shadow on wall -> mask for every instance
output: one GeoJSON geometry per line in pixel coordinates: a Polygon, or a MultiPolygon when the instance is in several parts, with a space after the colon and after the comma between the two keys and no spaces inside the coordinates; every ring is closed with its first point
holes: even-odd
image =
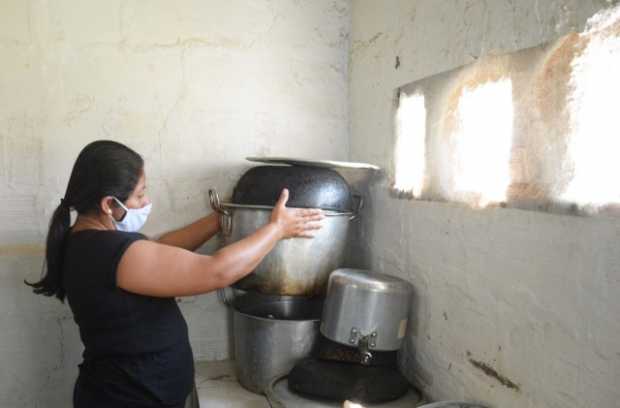
{"type": "Polygon", "coordinates": [[[368,234],[367,227],[369,224],[365,221],[371,219],[375,216],[374,204],[370,199],[371,196],[370,187],[386,179],[385,170],[373,171],[337,169],[340,174],[344,177],[351,187],[353,192],[360,195],[362,199],[361,209],[358,217],[350,223],[349,235],[345,252],[345,259],[344,266],[352,268],[367,269],[370,264],[370,251],[366,244],[370,241],[367,238],[368,234]]]}

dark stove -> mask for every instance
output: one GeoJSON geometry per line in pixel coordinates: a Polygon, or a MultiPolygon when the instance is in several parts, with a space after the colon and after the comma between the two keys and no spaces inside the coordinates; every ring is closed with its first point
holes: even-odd
{"type": "Polygon", "coordinates": [[[288,376],[289,389],[300,395],[339,401],[350,400],[365,403],[378,403],[390,401],[400,398],[410,389],[407,381],[397,369],[397,351],[372,351],[371,357],[356,347],[346,346],[333,341],[321,335],[317,349],[313,355],[297,363],[288,376]]]}

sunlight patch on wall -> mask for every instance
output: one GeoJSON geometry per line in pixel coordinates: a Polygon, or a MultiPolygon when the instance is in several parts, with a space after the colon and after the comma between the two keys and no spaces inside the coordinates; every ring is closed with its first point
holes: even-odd
{"type": "Polygon", "coordinates": [[[572,94],[570,98],[569,109],[571,117],[571,129],[566,160],[567,170],[572,172],[572,178],[560,199],[577,204],[581,207],[591,211],[607,205],[620,203],[620,118],[618,106],[618,99],[620,95],[620,11],[593,21],[589,31],[582,35],[590,40],[582,55],[573,61],[571,82],[572,94]]]}
{"type": "Polygon", "coordinates": [[[454,162],[447,165],[452,166],[453,188],[453,197],[459,201],[468,201],[473,205],[483,207],[491,203],[505,202],[508,188],[510,184],[510,159],[513,135],[513,118],[514,114],[512,94],[512,83],[509,78],[500,81],[486,83],[472,89],[466,89],[460,99],[458,106],[458,127],[452,138],[455,142],[454,162]]]}
{"type": "Polygon", "coordinates": [[[618,106],[620,95],[620,4],[593,15],[583,33],[570,33],[553,42],[503,55],[483,56],[472,64],[399,86],[399,105],[396,113],[395,180],[396,197],[412,197],[423,200],[456,202],[479,208],[498,206],[571,214],[601,212],[620,216],[620,116],[618,106]]]}
{"type": "Polygon", "coordinates": [[[415,197],[420,197],[424,184],[426,161],[426,116],[425,99],[422,94],[407,94],[401,91],[396,117],[395,173],[394,187],[397,191],[410,193],[415,197]]]}

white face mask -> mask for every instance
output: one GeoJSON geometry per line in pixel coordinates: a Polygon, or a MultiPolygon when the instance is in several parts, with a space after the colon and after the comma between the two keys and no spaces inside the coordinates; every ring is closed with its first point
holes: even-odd
{"type": "Polygon", "coordinates": [[[138,209],[130,209],[125,206],[121,201],[114,197],[111,197],[125,210],[125,214],[120,221],[116,221],[113,217],[113,221],[115,225],[117,230],[121,231],[130,232],[136,232],[140,230],[145,224],[150,213],[152,208],[152,203],[138,209]]]}

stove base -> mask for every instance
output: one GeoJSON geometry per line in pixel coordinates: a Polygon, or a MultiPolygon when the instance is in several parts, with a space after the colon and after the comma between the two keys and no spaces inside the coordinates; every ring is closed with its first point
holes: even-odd
{"type": "Polygon", "coordinates": [[[406,380],[395,367],[387,366],[367,366],[333,361],[329,361],[307,358],[297,363],[288,376],[288,383],[291,390],[303,396],[309,396],[338,401],[350,400],[365,403],[377,403],[391,401],[399,398],[406,394],[410,387],[406,380]]]}
{"type": "MultiPolygon", "coordinates": [[[[290,390],[288,383],[288,375],[273,381],[266,391],[266,396],[272,408],[342,408],[344,400],[336,401],[331,401],[314,397],[306,396],[302,396],[290,390]]],[[[410,408],[417,407],[423,404],[424,402],[419,393],[411,387],[404,396],[396,400],[383,403],[371,404],[367,403],[363,405],[366,408],[410,408]]]]}

